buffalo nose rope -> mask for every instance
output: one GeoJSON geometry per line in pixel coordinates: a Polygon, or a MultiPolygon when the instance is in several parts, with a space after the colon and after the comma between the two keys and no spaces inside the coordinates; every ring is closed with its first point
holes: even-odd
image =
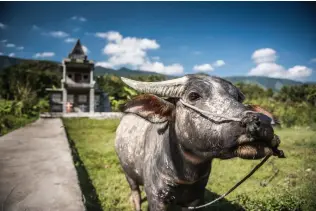
{"type": "MultiPolygon", "coordinates": [[[[230,117],[217,114],[214,114],[210,112],[203,110],[200,109],[195,106],[189,104],[185,102],[181,99],[180,98],[180,102],[187,107],[191,108],[192,109],[201,114],[208,119],[217,123],[223,123],[228,121],[232,121],[239,122],[243,120],[240,118],[230,117]]],[[[248,111],[251,112],[253,111],[248,111]]],[[[254,111],[253,113],[255,113],[254,111]]]]}

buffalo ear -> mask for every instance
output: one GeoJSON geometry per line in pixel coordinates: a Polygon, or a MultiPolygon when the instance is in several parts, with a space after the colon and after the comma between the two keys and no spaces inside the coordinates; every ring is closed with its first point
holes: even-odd
{"type": "Polygon", "coordinates": [[[168,121],[173,120],[174,116],[175,105],[155,95],[149,94],[143,94],[145,95],[140,95],[136,97],[127,103],[123,108],[125,113],[132,113],[137,115],[153,123],[160,123],[168,121]]]}

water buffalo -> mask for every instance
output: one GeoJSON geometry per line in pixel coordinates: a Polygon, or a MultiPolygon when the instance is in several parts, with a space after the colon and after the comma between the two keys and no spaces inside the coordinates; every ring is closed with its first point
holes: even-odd
{"type": "Polygon", "coordinates": [[[255,112],[248,106],[243,104],[244,96],[239,89],[229,82],[218,77],[197,75],[187,75],[181,78],[158,82],[141,82],[125,78],[121,78],[127,85],[144,94],[136,97],[125,105],[125,113],[117,129],[115,148],[127,180],[132,192],[131,199],[137,211],[141,210],[140,201],[140,191],[139,186],[143,186],[146,193],[150,211],[165,211],[170,204],[176,204],[183,207],[198,205],[203,202],[205,189],[211,170],[211,166],[213,158],[226,159],[237,157],[248,159],[258,159],[273,153],[273,148],[280,144],[271,125],[271,118],[261,113],[255,112]]]}

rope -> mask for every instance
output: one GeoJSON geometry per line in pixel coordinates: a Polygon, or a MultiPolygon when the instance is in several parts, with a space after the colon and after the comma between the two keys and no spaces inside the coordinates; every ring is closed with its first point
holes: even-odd
{"type": "Polygon", "coordinates": [[[252,169],[244,178],[237,183],[230,189],[225,193],[219,197],[212,201],[203,205],[198,206],[194,207],[188,207],[189,210],[193,210],[203,208],[209,206],[223,198],[229,194],[239,186],[251,176],[268,160],[271,155],[266,155],[263,160],[252,169]]]}
{"type": "MultiPolygon", "coordinates": [[[[240,118],[230,117],[218,114],[214,114],[210,112],[203,110],[200,109],[183,101],[184,100],[180,99],[180,102],[187,107],[188,107],[194,110],[203,115],[203,116],[216,123],[222,123],[232,121],[239,122],[243,120],[240,118]]],[[[246,111],[245,114],[248,113],[258,113],[256,112],[250,111],[246,111]]]]}
{"type": "Polygon", "coordinates": [[[272,167],[273,174],[266,180],[261,181],[260,184],[262,187],[266,187],[277,175],[279,172],[279,170],[275,165],[273,161],[273,160],[269,162],[270,165],[271,163],[272,167]]]}

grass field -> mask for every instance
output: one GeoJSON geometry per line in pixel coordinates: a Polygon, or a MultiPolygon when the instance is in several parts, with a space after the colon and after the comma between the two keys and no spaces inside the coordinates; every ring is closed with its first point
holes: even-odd
{"type": "MultiPolygon", "coordinates": [[[[205,210],[279,210],[305,210],[307,211],[316,210],[316,131],[302,128],[290,128],[275,131],[281,138],[281,148],[287,157],[286,159],[272,158],[250,178],[225,199],[205,210]]],[[[114,150],[115,131],[120,120],[93,120],[84,118],[78,119],[63,119],[73,151],[74,160],[78,172],[82,190],[85,196],[85,202],[88,210],[132,210],[128,200],[130,191],[114,150]]],[[[259,161],[244,160],[236,158],[231,160],[214,160],[211,177],[207,186],[208,191],[205,194],[206,199],[209,200],[225,192],[230,188],[253,168],[259,161]]],[[[145,201],[142,205],[143,210],[147,209],[147,204],[145,201]]]]}

